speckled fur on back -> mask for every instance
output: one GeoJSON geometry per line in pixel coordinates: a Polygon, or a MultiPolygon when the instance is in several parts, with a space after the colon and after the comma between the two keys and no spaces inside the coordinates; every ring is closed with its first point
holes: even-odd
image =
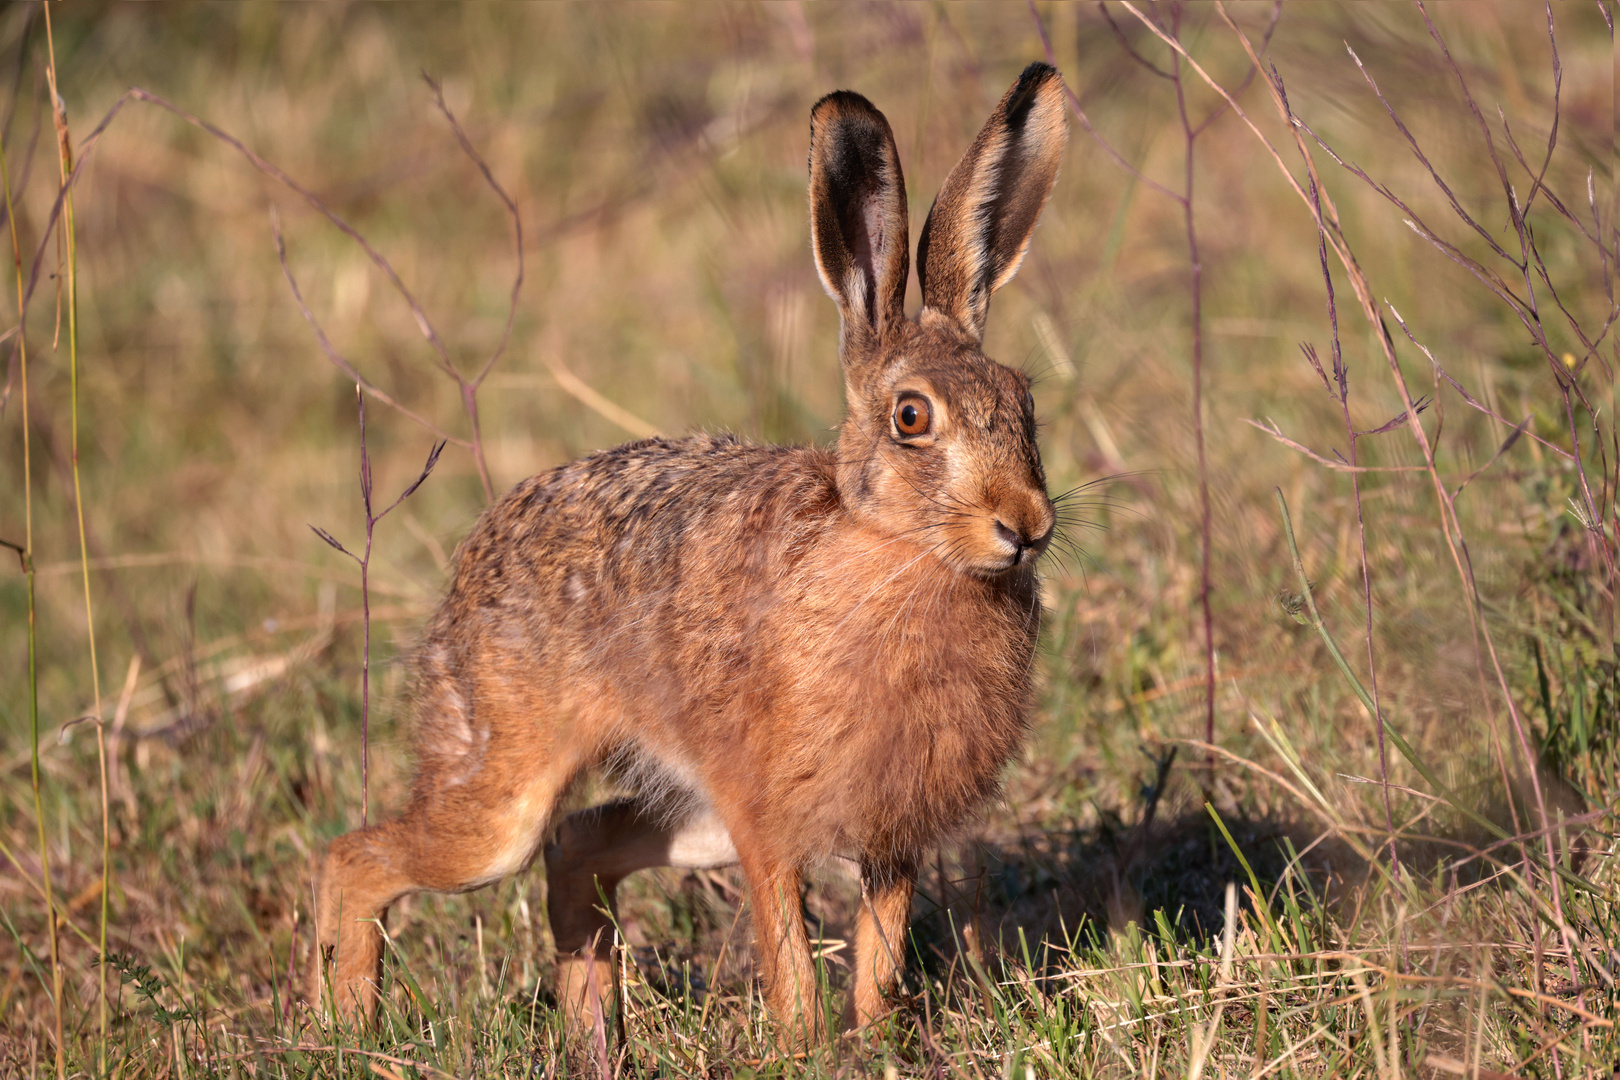
{"type": "Polygon", "coordinates": [[[905,920],[919,859],[981,808],[1027,731],[1039,604],[1033,566],[1053,530],[1027,378],[984,357],[979,347],[990,294],[1014,273],[1054,180],[1065,137],[1060,78],[1039,63],[1022,74],[946,184],[918,243],[926,306],[915,321],[903,316],[909,241],[903,178],[887,121],[859,94],[829,94],[811,112],[811,229],[817,267],[840,312],[848,413],[835,448],[757,446],[727,435],[648,440],[599,453],[524,481],[487,510],[458,550],[448,594],[423,635],[413,686],[417,772],[403,815],[334,841],[320,876],[311,994],[330,992],[340,1010],[371,1014],[381,967],[376,919],[408,892],[473,889],[527,867],[546,838],[550,914],[559,952],[559,1000],[576,1023],[589,1024],[612,980],[606,915],[595,907],[625,875],[644,866],[741,864],[747,876],[767,997],[792,1042],[819,1036],[813,972],[797,901],[802,867],[835,852],[861,860],[867,901],[858,920],[853,1019],[876,1017],[903,964],[905,920]],[[635,797],[554,820],[556,805],[585,769],[611,767],[638,789],[635,797]]]}

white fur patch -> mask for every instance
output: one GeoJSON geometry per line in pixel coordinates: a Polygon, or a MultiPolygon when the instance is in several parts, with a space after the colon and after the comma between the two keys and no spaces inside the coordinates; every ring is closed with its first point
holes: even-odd
{"type": "Polygon", "coordinates": [[[738,855],[728,831],[712,808],[705,807],[702,812],[682,823],[671,837],[667,854],[670,866],[681,869],[709,869],[732,865],[738,861],[738,855]]]}

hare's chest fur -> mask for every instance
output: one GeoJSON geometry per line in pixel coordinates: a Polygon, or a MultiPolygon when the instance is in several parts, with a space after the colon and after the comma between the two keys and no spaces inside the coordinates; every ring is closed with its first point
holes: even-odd
{"type": "MultiPolygon", "coordinates": [[[[989,581],[953,571],[916,544],[859,525],[839,504],[832,454],[814,449],[751,446],[726,437],[635,443],[526,480],[488,513],[462,547],[451,592],[429,631],[426,656],[440,639],[464,641],[475,630],[480,645],[464,655],[484,670],[462,673],[463,697],[492,692],[491,671],[545,686],[546,705],[590,732],[591,759],[632,763],[634,777],[713,801],[744,802],[759,816],[791,815],[806,847],[920,847],[955,825],[989,794],[1024,733],[1038,607],[1031,580],[989,581]]],[[[424,752],[437,740],[425,729],[418,739],[424,752]]]]}

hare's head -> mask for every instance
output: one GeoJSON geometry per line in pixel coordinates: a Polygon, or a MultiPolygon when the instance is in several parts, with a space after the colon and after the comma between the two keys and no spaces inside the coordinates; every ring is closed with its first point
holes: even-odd
{"type": "Polygon", "coordinates": [[[962,571],[982,575],[1028,570],[1049,542],[1055,520],[1036,443],[1029,377],[987,358],[980,349],[991,294],[1015,274],[1055,178],[1066,137],[1062,81],[1055,69],[1034,63],[1023,72],[947,179],[924,225],[917,249],[923,308],[915,320],[903,311],[909,264],[908,215],[903,177],[890,126],[881,114],[861,95],[840,91],[818,101],[811,116],[810,189],[812,245],[820,277],[842,314],[840,353],[846,384],[847,414],[838,443],[840,496],[849,509],[877,527],[913,538],[962,571]]]}

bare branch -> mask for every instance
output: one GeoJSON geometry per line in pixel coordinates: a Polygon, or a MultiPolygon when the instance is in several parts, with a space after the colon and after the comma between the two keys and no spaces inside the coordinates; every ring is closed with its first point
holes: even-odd
{"type": "Polygon", "coordinates": [[[499,342],[489,358],[470,383],[475,388],[481,384],[504,353],[512,333],[518,301],[525,279],[525,261],[524,238],[520,211],[514,200],[496,179],[484,159],[471,144],[462,127],[444,100],[441,85],[424,72],[422,77],[432,91],[435,105],[446,118],[461,149],[475,164],[492,190],[505,207],[512,220],[516,258],[516,271],[510,294],[509,311],[499,342]]]}
{"type": "MultiPolygon", "coordinates": [[[[1397,310],[1390,306],[1389,308],[1396,321],[1408,338],[1430,361],[1437,373],[1456,390],[1471,407],[1504,423],[1510,423],[1505,418],[1476,399],[1440,365],[1428,347],[1417,340],[1411,332],[1397,310]]],[[[1530,432],[1532,439],[1549,450],[1567,459],[1572,459],[1571,452],[1530,432]]]]}
{"type": "Polygon", "coordinates": [[[1475,479],[1487,470],[1505,453],[1512,447],[1525,432],[1534,414],[1526,414],[1525,419],[1516,426],[1507,438],[1487,462],[1464,479],[1452,493],[1453,500],[1475,479]]]}
{"type": "Polygon", "coordinates": [[[379,521],[409,497],[427,480],[434,468],[445,445],[442,440],[431,448],[426,463],[417,478],[386,508],[376,515],[373,521],[379,521]]]}
{"type": "Polygon", "coordinates": [[[277,212],[273,204],[270,210],[271,229],[279,262],[295,302],[305,320],[311,327],[323,352],[331,363],[367,393],[405,416],[442,439],[469,450],[472,443],[446,432],[430,420],[404,405],[363,377],[347,358],[334,347],[303,297],[299,285],[290,268],[277,212]]]}
{"type": "MultiPolygon", "coordinates": [[[[1378,428],[1352,432],[1355,438],[1386,433],[1406,423],[1409,415],[1408,411],[1404,411],[1378,428]]],[[[1425,411],[1430,403],[1427,399],[1420,397],[1414,402],[1411,413],[1419,414],[1425,411]]]]}
{"type": "MultiPolygon", "coordinates": [[[[1568,393],[1571,389],[1589,411],[1593,411],[1593,407],[1578,383],[1570,379],[1560,370],[1556,353],[1547,340],[1535,302],[1531,251],[1534,246],[1515,192],[1499,156],[1490,130],[1460,70],[1428,12],[1422,0],[1413,0],[1428,30],[1457,81],[1465,100],[1485,139],[1488,153],[1501,183],[1521,250],[1521,256],[1518,260],[1503,256],[1523,274],[1530,318],[1526,324],[1537,344],[1541,346],[1550,370],[1562,392],[1568,393]]],[[[1584,466],[1576,456],[1577,468],[1585,485],[1584,466]]]]}
{"type": "MultiPolygon", "coordinates": [[[[1497,255],[1521,269],[1520,263],[1496,242],[1495,238],[1462,207],[1455,194],[1423,152],[1415,137],[1403,122],[1353,48],[1346,42],[1347,51],[1413,153],[1446,197],[1456,215],[1484,239],[1487,244],[1497,255]]],[[[1508,183],[1504,173],[1502,179],[1505,187],[1508,183]]],[[[1491,153],[1494,158],[1494,145],[1491,153]]]]}
{"type": "Polygon", "coordinates": [[[131,97],[155,105],[203,131],[234,150],[259,171],[295,193],[312,209],[357,244],[405,302],[419,330],[431,346],[440,367],[459,382],[460,378],[444,343],[420,304],[386,257],[376,250],[362,234],[312,192],[297,182],[277,166],[267,161],[229,133],[158,95],[137,87],[129,90],[120,102],[131,97]]]}
{"type": "MultiPolygon", "coordinates": [[[[1268,47],[1279,21],[1282,8],[1282,0],[1274,0],[1273,6],[1269,21],[1261,40],[1260,51],[1264,52],[1268,47]]],[[[1224,100],[1212,110],[1194,131],[1195,136],[1200,134],[1226,112],[1229,106],[1224,100]]],[[[1258,70],[1254,65],[1250,65],[1242,80],[1232,94],[1233,98],[1241,97],[1251,84],[1258,70]]]]}
{"type": "Polygon", "coordinates": [[[1168,80],[1172,78],[1171,73],[1163,70],[1149,60],[1134,48],[1122,30],[1112,17],[1104,0],[1098,0],[1097,6],[1117,40],[1129,57],[1158,77],[1168,80]]]}
{"type": "MultiPolygon", "coordinates": [[[[1098,132],[1081,106],[1078,97],[1065,79],[1063,84],[1064,92],[1072,112],[1080,124],[1115,163],[1139,182],[1178,203],[1182,201],[1182,197],[1167,187],[1151,179],[1130,163],[1098,132]]],[[[1044,49],[1047,60],[1054,68],[1058,66],[1054,49],[1032,0],[1026,0],[1044,49]]]]}
{"type": "MultiPolygon", "coordinates": [[[[1122,5],[1147,26],[1179,55],[1183,58],[1207,85],[1226,100],[1233,110],[1266,148],[1294,191],[1309,208],[1311,203],[1304,191],[1283,162],[1279,154],[1268,138],[1262,133],[1228,91],[1217,82],[1189,55],[1181,44],[1167,35],[1129,0],[1122,0],[1122,5]]],[[[1172,198],[1180,198],[1167,191],[1172,198]]]]}
{"type": "Polygon", "coordinates": [[[1395,466],[1375,467],[1352,465],[1325,457],[1284,435],[1274,421],[1268,420],[1264,423],[1248,418],[1241,418],[1243,422],[1267,434],[1284,445],[1304,455],[1319,464],[1337,471],[1359,473],[1379,473],[1422,472],[1426,471],[1425,466],[1395,466]]]}

